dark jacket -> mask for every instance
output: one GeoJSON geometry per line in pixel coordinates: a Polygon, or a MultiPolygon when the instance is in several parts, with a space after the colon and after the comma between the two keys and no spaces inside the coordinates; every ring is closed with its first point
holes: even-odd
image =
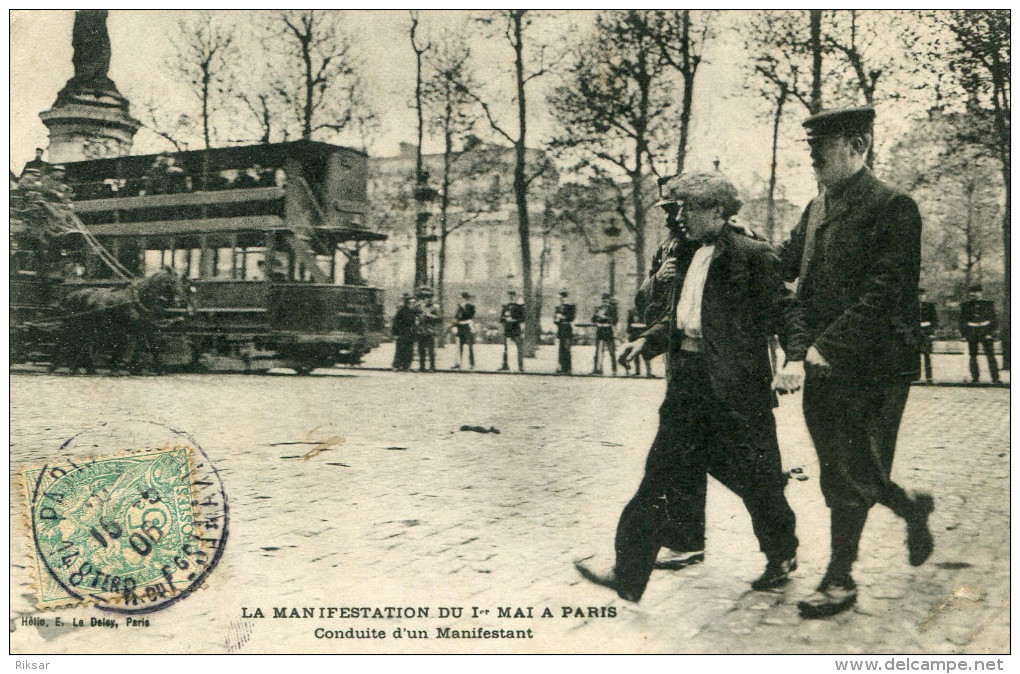
{"type": "Polygon", "coordinates": [[[969,300],[961,305],[960,322],[960,332],[966,340],[979,340],[987,336],[993,335],[997,329],[997,319],[993,300],[969,300]]]}
{"type": "MultiPolygon", "coordinates": [[[[832,367],[832,376],[848,381],[868,382],[913,381],[919,376],[919,287],[921,218],[917,205],[909,195],[883,183],[865,168],[827,196],[827,209],[818,226],[813,255],[804,277],[799,280],[798,296],[803,305],[809,343],[817,349],[832,367]]],[[[810,205],[780,252],[784,280],[792,281],[800,276],[810,205]]]]}
{"type": "Polygon", "coordinates": [[[510,302],[502,306],[500,320],[504,327],[504,333],[506,337],[517,338],[522,335],[522,325],[525,319],[523,304],[516,302],[510,302]]]}
{"type": "Polygon", "coordinates": [[[557,327],[557,336],[561,338],[568,338],[573,336],[573,322],[576,318],[576,305],[570,302],[561,302],[555,309],[554,322],[557,327]]]}
{"type": "Polygon", "coordinates": [[[397,310],[392,323],[393,337],[412,337],[414,333],[416,321],[416,312],[414,307],[400,306],[397,310]]]}
{"type": "MultiPolygon", "coordinates": [[[[773,375],[769,354],[769,336],[778,335],[788,359],[794,361],[803,360],[807,347],[801,310],[793,292],[786,288],[780,276],[780,260],[771,245],[736,232],[727,224],[717,238],[702,297],[702,350],[715,395],[735,409],[769,409],[777,404],[771,388],[773,375]]],[[[645,354],[651,356],[678,349],[681,335],[676,329],[676,303],[695,249],[686,249],[677,259],[678,275],[669,296],[670,312],[643,334],[647,340],[645,354]]]]}

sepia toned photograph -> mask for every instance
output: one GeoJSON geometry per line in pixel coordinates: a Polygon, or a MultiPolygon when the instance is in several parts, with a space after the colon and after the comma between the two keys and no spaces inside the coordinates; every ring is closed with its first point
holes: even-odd
{"type": "Polygon", "coordinates": [[[10,663],[16,669],[51,669],[53,656],[147,654],[642,654],[778,656],[784,670],[1003,670],[1011,652],[1010,447],[1010,10],[70,10],[9,11],[9,457],[10,663]]]}

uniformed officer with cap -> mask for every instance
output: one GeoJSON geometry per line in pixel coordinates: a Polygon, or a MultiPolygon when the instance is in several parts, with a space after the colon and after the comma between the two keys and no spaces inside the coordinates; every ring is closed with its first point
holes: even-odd
{"type": "Polygon", "coordinates": [[[698,244],[696,251],[677,259],[677,298],[669,313],[624,349],[621,359],[630,360],[644,353],[669,353],[666,397],[659,410],[659,428],[645,464],[645,474],[639,488],[620,516],[615,538],[616,563],[608,567],[587,560],[576,563],[577,570],[589,581],[614,589],[623,599],[638,601],[644,592],[660,548],[667,544],[670,521],[701,517],[695,488],[707,471],[741,498],[750,515],[755,535],[767,561],[764,573],[752,583],[752,589],[765,590],[785,585],[796,566],[795,516],[784,495],[785,484],[772,409],[776,403],[775,392],[798,390],[804,369],[790,364],[802,358],[806,347],[798,302],[781,280],[779,260],[771,246],[747,236],[728,224],[741,206],[735,186],[718,173],[681,174],[673,188],[674,208],[688,238],[698,244]],[[768,336],[778,333],[789,361],[774,376],[768,353],[768,336]]]}
{"type": "Polygon", "coordinates": [[[576,305],[569,301],[569,291],[562,289],[559,293],[561,303],[555,308],[554,321],[557,329],[558,347],[558,372],[562,374],[572,374],[571,348],[573,341],[573,323],[576,318],[576,305]]]}
{"type": "Polygon", "coordinates": [[[982,299],[982,285],[973,283],[969,289],[968,300],[962,304],[960,316],[960,330],[968,344],[969,363],[972,381],[976,383],[981,379],[978,363],[978,347],[982,347],[986,356],[991,379],[995,384],[1000,382],[999,371],[994,350],[994,335],[997,329],[997,320],[993,301],[982,299]]]}
{"type": "Polygon", "coordinates": [[[865,163],[872,145],[875,111],[868,106],[816,113],[804,122],[813,168],[823,191],[812,201],[781,251],[785,281],[799,280],[797,294],[804,307],[809,348],[805,357],[806,377],[803,398],[805,420],[819,458],[822,492],[831,515],[830,563],[815,593],[797,604],[804,617],[823,617],[844,611],[856,602],[857,592],[851,572],[869,509],[879,502],[905,520],[910,564],[919,565],[931,556],[933,540],[926,522],[934,504],[930,494],[910,494],[890,479],[897,433],[912,381],[919,376],[918,332],[919,318],[918,286],[921,246],[921,216],[913,198],[877,179],[865,163]]]}
{"type": "Polygon", "coordinates": [[[434,301],[434,293],[431,287],[422,286],[417,289],[418,300],[416,308],[416,320],[415,337],[417,344],[419,363],[419,370],[423,372],[436,370],[435,359],[435,339],[440,334],[442,322],[439,307],[434,301]],[[426,369],[426,360],[429,364],[426,369]]]}
{"type": "Polygon", "coordinates": [[[471,302],[472,296],[470,292],[463,291],[454,318],[454,326],[458,343],[458,348],[456,362],[452,369],[461,369],[463,360],[463,352],[466,346],[468,351],[470,368],[474,371],[475,365],[475,360],[473,348],[474,344],[474,329],[473,320],[476,314],[475,305],[471,302]]]}
{"type": "Polygon", "coordinates": [[[607,351],[613,377],[617,375],[617,366],[615,350],[615,327],[618,322],[618,305],[610,293],[603,293],[601,297],[602,303],[597,307],[591,321],[596,326],[595,349],[592,374],[603,375],[603,353],[607,351]]]}
{"type": "Polygon", "coordinates": [[[499,370],[504,371],[509,371],[508,348],[509,342],[513,342],[516,348],[518,367],[518,371],[524,372],[523,353],[523,329],[525,316],[523,303],[517,297],[515,289],[508,289],[508,301],[502,306],[500,321],[503,325],[504,331],[502,364],[499,370]]]}

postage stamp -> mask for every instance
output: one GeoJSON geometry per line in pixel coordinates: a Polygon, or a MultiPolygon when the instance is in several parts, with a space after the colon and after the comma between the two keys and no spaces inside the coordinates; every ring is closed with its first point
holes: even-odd
{"type": "MultiPolygon", "coordinates": [[[[164,608],[200,588],[221,557],[228,530],[226,500],[217,475],[199,446],[180,433],[177,441],[120,451],[109,455],[83,457],[67,451],[77,445],[101,446],[90,440],[95,433],[86,431],[64,444],[63,457],[45,465],[23,470],[33,548],[38,608],[58,608],[87,602],[110,612],[147,613],[164,608]]],[[[132,422],[133,426],[163,428],[147,422],[132,422]]],[[[102,423],[102,435],[108,440],[110,430],[102,423]]]]}

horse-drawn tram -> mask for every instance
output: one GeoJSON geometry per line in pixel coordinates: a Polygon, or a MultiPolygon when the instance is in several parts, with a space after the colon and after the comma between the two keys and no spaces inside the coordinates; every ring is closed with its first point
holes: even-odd
{"type": "MultiPolygon", "coordinates": [[[[51,363],[75,368],[83,350],[108,354],[113,363],[124,346],[114,335],[106,346],[83,345],[78,333],[95,333],[89,315],[102,315],[101,306],[92,306],[80,293],[127,291],[142,320],[158,328],[156,339],[135,339],[135,346],[148,343],[151,362],[180,367],[258,371],[287,366],[301,373],[336,364],[355,364],[382,340],[384,327],[382,291],[362,282],[358,250],[367,243],[387,238],[364,226],[367,208],[366,156],[352,149],[314,142],[297,142],[105,159],[67,163],[65,182],[73,193],[70,213],[46,205],[61,224],[59,260],[49,251],[49,268],[59,265],[59,285],[48,294],[64,328],[57,348],[51,350],[51,363]],[[187,288],[183,298],[151,289],[176,278],[187,288]],[[146,293],[154,295],[152,308],[141,302],[146,293]]],[[[118,328],[106,325],[97,330],[110,336],[118,328]]],[[[35,279],[36,306],[41,284],[35,279]]],[[[34,315],[22,307],[19,316],[34,315]]]]}

